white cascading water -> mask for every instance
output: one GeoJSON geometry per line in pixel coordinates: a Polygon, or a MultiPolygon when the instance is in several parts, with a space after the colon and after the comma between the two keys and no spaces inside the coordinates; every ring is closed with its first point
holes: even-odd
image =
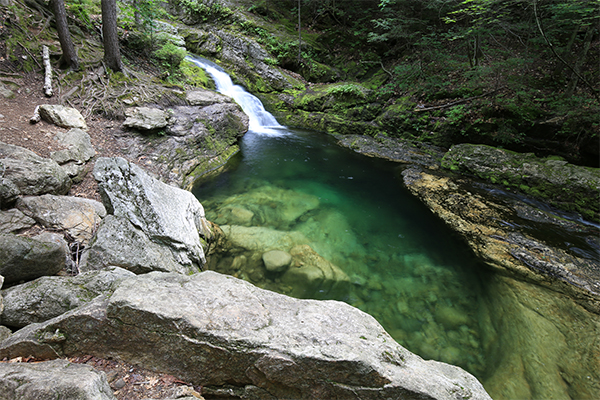
{"type": "Polygon", "coordinates": [[[187,59],[206,71],[211,76],[215,83],[219,93],[232,97],[249,117],[249,130],[258,133],[276,135],[280,135],[285,132],[281,130],[285,128],[276,121],[273,115],[266,111],[263,105],[259,99],[245,90],[245,89],[238,85],[234,85],[229,75],[218,66],[210,61],[200,58],[187,56],[187,59]]]}

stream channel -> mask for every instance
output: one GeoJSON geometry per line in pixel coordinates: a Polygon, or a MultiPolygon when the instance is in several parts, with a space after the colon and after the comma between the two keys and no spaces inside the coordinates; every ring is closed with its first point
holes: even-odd
{"type": "Polygon", "coordinates": [[[494,399],[563,399],[596,398],[600,392],[598,378],[598,319],[561,294],[492,273],[449,228],[403,187],[399,164],[366,157],[337,145],[331,136],[317,132],[283,127],[265,110],[258,99],[232,83],[230,78],[220,67],[204,59],[190,58],[213,78],[219,92],[234,98],[250,118],[250,128],[240,143],[241,151],[232,157],[221,172],[199,180],[192,191],[205,207],[207,218],[234,237],[237,244],[210,258],[208,268],[245,279],[260,287],[301,298],[332,299],[344,301],[374,316],[394,339],[409,350],[423,357],[458,365],[479,378],[494,399]],[[322,269],[308,272],[308,282],[289,272],[268,272],[264,266],[261,254],[272,249],[283,250],[322,269]]]}

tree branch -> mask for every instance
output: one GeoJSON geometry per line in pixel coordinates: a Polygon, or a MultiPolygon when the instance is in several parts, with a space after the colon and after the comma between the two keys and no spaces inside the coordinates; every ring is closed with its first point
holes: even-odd
{"type": "Polygon", "coordinates": [[[475,96],[448,103],[442,105],[425,108],[418,108],[414,109],[414,112],[418,112],[431,111],[450,107],[456,105],[468,102],[469,101],[479,98],[488,96],[494,94],[500,90],[504,88],[505,87],[501,87],[497,89],[483,94],[478,96],[475,96]]]}
{"type": "Polygon", "coordinates": [[[562,63],[577,76],[580,80],[586,84],[591,91],[596,100],[600,103],[600,95],[596,89],[568,63],[557,53],[542,27],[540,19],[538,15],[537,8],[537,0],[534,0],[533,3],[534,14],[536,21],[538,29],[540,33],[556,58],[562,63]]]}

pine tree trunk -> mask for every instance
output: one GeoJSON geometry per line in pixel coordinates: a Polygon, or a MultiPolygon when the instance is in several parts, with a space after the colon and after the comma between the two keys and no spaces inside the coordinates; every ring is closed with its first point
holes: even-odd
{"type": "Polygon", "coordinates": [[[301,49],[302,45],[301,26],[301,0],[298,0],[298,35],[299,39],[298,58],[298,64],[300,68],[301,62],[301,49]]]}
{"type": "Polygon", "coordinates": [[[79,63],[77,55],[72,42],[68,25],[67,20],[66,12],[63,0],[51,0],[53,10],[56,22],[57,30],[62,51],[63,54],[59,63],[60,67],[69,67],[74,70],[79,70],[79,63]]]}
{"type": "Polygon", "coordinates": [[[122,71],[122,65],[117,29],[117,11],[116,0],[101,0],[102,20],[102,28],[104,48],[104,61],[107,67],[115,72],[122,71]]]}
{"type": "Polygon", "coordinates": [[[566,96],[572,96],[579,81],[579,77],[581,73],[581,70],[586,59],[588,53],[591,46],[592,39],[594,35],[594,31],[593,27],[587,27],[586,35],[585,35],[583,48],[582,52],[578,58],[576,64],[574,68],[575,70],[572,75],[566,92],[566,96]]]}

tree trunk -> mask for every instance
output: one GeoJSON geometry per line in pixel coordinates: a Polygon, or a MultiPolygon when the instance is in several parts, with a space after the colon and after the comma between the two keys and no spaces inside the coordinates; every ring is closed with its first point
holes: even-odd
{"type": "Polygon", "coordinates": [[[74,70],[79,70],[79,61],[71,38],[67,20],[66,12],[63,0],[51,0],[53,10],[56,22],[58,36],[61,45],[62,53],[63,53],[59,63],[60,68],[70,68],[74,70]]]}
{"type": "Polygon", "coordinates": [[[301,61],[301,48],[302,44],[301,29],[301,0],[298,0],[298,32],[299,40],[298,59],[298,64],[300,67],[301,61]]]}
{"type": "Polygon", "coordinates": [[[534,15],[538,29],[541,35],[552,52],[556,58],[568,68],[575,75],[577,79],[582,81],[590,90],[595,99],[600,103],[600,91],[599,91],[585,79],[581,76],[579,72],[564,60],[556,51],[554,47],[547,36],[542,26],[541,21],[538,15],[537,8],[537,0],[533,0],[533,7],[534,15]]]}
{"type": "Polygon", "coordinates": [[[115,72],[122,71],[122,65],[117,29],[117,11],[116,0],[101,0],[102,20],[102,29],[104,49],[104,61],[107,67],[115,72]]]}
{"type": "Polygon", "coordinates": [[[578,83],[580,74],[581,74],[581,69],[585,61],[591,45],[592,39],[594,35],[594,31],[593,27],[588,26],[584,40],[583,50],[579,58],[578,58],[566,92],[566,96],[572,96],[578,83]]]}

